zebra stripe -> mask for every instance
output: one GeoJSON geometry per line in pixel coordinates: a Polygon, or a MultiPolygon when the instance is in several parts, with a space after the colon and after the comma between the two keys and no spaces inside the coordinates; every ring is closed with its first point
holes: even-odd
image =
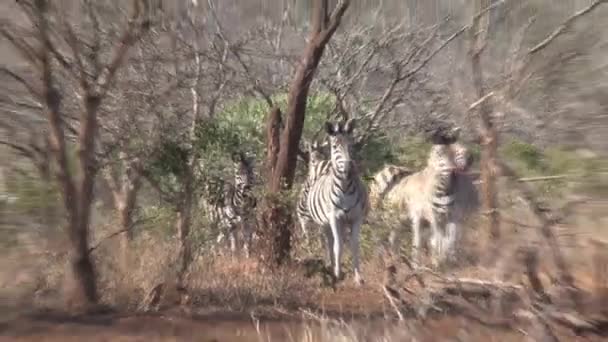
{"type": "Polygon", "coordinates": [[[315,142],[310,145],[307,145],[309,163],[308,168],[308,175],[301,188],[298,199],[297,209],[297,215],[306,243],[309,244],[308,224],[314,221],[308,209],[307,201],[311,186],[313,185],[320,176],[328,172],[330,168],[330,163],[325,157],[321,150],[322,147],[315,142]]]}
{"type": "MultiPolygon", "coordinates": [[[[406,213],[405,218],[411,221],[413,232],[412,254],[416,260],[420,243],[420,228],[422,220],[428,222],[432,230],[431,246],[434,254],[443,256],[445,248],[453,249],[459,230],[458,226],[471,211],[477,207],[477,201],[476,191],[473,184],[464,172],[468,170],[472,162],[467,149],[456,141],[457,134],[453,139],[437,139],[435,144],[431,148],[427,160],[427,166],[421,171],[408,175],[389,166],[377,173],[373,186],[376,194],[384,195],[377,202],[384,200],[397,209],[402,213],[406,213]]],[[[396,242],[396,231],[391,232],[390,242],[395,248],[396,242]]]]}
{"type": "Polygon", "coordinates": [[[227,184],[223,187],[223,191],[212,201],[204,201],[207,212],[212,222],[218,226],[219,232],[216,243],[221,244],[227,234],[229,238],[232,252],[236,252],[237,246],[237,231],[240,223],[244,240],[245,255],[248,257],[252,237],[251,216],[253,210],[257,204],[256,200],[252,193],[252,185],[254,184],[255,178],[253,167],[253,161],[249,159],[242,153],[234,153],[233,158],[235,170],[234,185],[227,184]]]}
{"type": "Polygon", "coordinates": [[[434,188],[430,191],[432,191],[431,201],[435,215],[443,215],[447,213],[454,200],[452,190],[453,177],[456,166],[453,156],[448,145],[434,145],[431,150],[428,162],[429,167],[434,171],[434,188]]]}
{"type": "Polygon", "coordinates": [[[351,252],[353,256],[353,264],[355,276],[355,280],[358,284],[362,283],[359,267],[359,235],[360,227],[368,211],[368,197],[367,190],[360,178],[358,169],[351,157],[351,152],[354,139],[352,135],[355,122],[351,119],[344,123],[326,123],[326,130],[329,136],[331,155],[329,166],[329,170],[322,173],[310,187],[307,202],[308,212],[315,223],[323,227],[326,237],[329,257],[336,277],[340,276],[341,237],[343,226],[351,224],[351,252]],[[333,248],[333,253],[329,248],[333,248]]]}

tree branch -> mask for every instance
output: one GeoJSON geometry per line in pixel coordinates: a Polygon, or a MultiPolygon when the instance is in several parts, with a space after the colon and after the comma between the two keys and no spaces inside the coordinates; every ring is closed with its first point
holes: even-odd
{"type": "MultiPolygon", "coordinates": [[[[350,0],[341,0],[331,15],[328,23],[325,18],[325,29],[318,31],[319,33],[315,35],[316,45],[321,46],[325,45],[329,40],[337,29],[346,11],[350,4],[350,0]]],[[[322,17],[326,18],[326,12],[322,17]]],[[[322,22],[319,19],[318,22],[322,22]]]]}
{"type": "Polygon", "coordinates": [[[543,40],[527,51],[529,55],[533,55],[545,48],[553,41],[562,34],[579,19],[585,15],[591,12],[599,6],[608,3],[608,0],[596,0],[585,8],[577,12],[566,20],[547,37],[543,40]]]}
{"type": "Polygon", "coordinates": [[[122,63],[130,47],[141,38],[145,30],[149,28],[150,23],[147,17],[148,5],[147,1],[133,0],[133,13],[130,18],[128,25],[123,34],[113,54],[113,56],[108,64],[98,76],[95,82],[99,96],[104,96],[116,72],[122,63]],[[142,6],[144,7],[142,11],[142,6]]]}

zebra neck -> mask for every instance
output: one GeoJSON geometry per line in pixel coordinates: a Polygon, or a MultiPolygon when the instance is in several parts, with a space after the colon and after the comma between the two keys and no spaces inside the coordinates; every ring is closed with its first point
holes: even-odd
{"type": "Polygon", "coordinates": [[[435,187],[435,196],[450,196],[453,191],[453,172],[446,170],[438,170],[436,175],[437,179],[435,187]]]}
{"type": "Polygon", "coordinates": [[[356,176],[356,171],[352,168],[350,168],[348,172],[340,172],[334,167],[331,168],[332,175],[334,179],[335,184],[339,184],[342,189],[346,189],[353,185],[353,180],[354,180],[356,176]]]}

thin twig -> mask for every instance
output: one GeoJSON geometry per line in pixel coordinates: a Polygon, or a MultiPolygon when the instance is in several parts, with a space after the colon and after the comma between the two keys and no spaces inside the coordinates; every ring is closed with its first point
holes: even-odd
{"type": "Polygon", "coordinates": [[[528,54],[532,55],[537,53],[546,47],[559,36],[565,32],[574,22],[592,11],[600,5],[608,3],[608,0],[597,0],[585,8],[577,12],[566,20],[546,38],[535,46],[528,50],[528,54]]]}

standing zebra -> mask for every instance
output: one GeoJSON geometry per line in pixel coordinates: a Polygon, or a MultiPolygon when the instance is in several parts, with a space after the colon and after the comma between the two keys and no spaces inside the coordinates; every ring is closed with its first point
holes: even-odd
{"type": "MultiPolygon", "coordinates": [[[[468,214],[477,207],[478,203],[477,193],[472,182],[464,172],[471,166],[471,159],[466,148],[457,141],[460,128],[456,128],[447,134],[443,132],[434,134],[433,143],[427,161],[427,166],[422,170],[412,174],[403,168],[391,166],[386,167],[376,174],[373,195],[375,207],[382,201],[401,212],[405,213],[405,218],[411,221],[413,234],[412,249],[412,256],[417,262],[421,239],[421,226],[423,222],[428,223],[431,229],[430,247],[432,254],[432,260],[435,265],[448,254],[453,257],[455,246],[459,237],[460,226],[468,214]]],[[[390,243],[395,247],[397,231],[392,231],[390,243]]]]}
{"type": "Polygon", "coordinates": [[[308,245],[310,242],[308,231],[308,226],[313,220],[308,209],[308,196],[311,187],[321,175],[329,172],[330,166],[330,161],[326,159],[322,151],[323,145],[319,145],[316,141],[310,144],[306,143],[305,145],[308,157],[308,175],[302,186],[298,197],[297,212],[298,221],[299,221],[306,244],[308,245]]]}
{"type": "Polygon", "coordinates": [[[452,176],[451,183],[451,192],[453,199],[453,204],[448,212],[444,239],[441,240],[440,253],[444,254],[451,261],[457,257],[457,247],[462,234],[462,226],[468,217],[478,210],[479,206],[479,196],[473,179],[468,173],[473,161],[472,157],[465,146],[457,142],[449,146],[454,157],[455,169],[452,176]]]}
{"type": "Polygon", "coordinates": [[[215,198],[213,202],[203,201],[211,221],[217,225],[219,229],[217,240],[218,246],[222,243],[226,235],[228,235],[232,252],[236,252],[238,241],[237,237],[240,224],[244,242],[243,243],[246,257],[249,257],[252,235],[252,229],[253,211],[257,203],[255,198],[252,193],[252,186],[254,182],[254,163],[252,159],[247,157],[242,153],[234,153],[232,157],[235,172],[234,185],[228,185],[224,187],[224,191],[215,198]]]}
{"type": "Polygon", "coordinates": [[[353,134],[355,123],[351,118],[345,123],[336,123],[326,122],[326,131],[329,136],[331,155],[328,171],[321,173],[317,180],[310,186],[307,202],[308,212],[315,223],[321,226],[325,234],[330,262],[333,267],[336,278],[340,278],[340,263],[342,243],[342,236],[346,227],[350,225],[351,229],[350,241],[354,272],[354,279],[357,284],[362,284],[363,280],[360,273],[359,262],[359,240],[360,228],[368,212],[368,195],[367,190],[359,175],[358,167],[352,158],[353,134]]]}

